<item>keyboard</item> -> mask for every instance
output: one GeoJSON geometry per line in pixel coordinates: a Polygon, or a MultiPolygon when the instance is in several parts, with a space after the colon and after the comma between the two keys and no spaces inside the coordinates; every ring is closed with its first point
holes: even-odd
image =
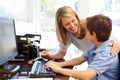
{"type": "Polygon", "coordinates": [[[41,60],[35,61],[33,65],[32,66],[31,72],[29,73],[29,77],[32,78],[43,78],[54,77],[56,75],[51,69],[47,69],[46,70],[45,65],[47,61],[43,60],[42,58],[41,60]]]}

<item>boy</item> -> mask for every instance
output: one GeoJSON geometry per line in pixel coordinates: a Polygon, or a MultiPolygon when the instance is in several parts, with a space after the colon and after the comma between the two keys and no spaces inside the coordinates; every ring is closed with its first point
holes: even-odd
{"type": "Polygon", "coordinates": [[[75,58],[71,60],[63,62],[58,63],[56,62],[51,62],[51,61],[46,64],[47,69],[48,68],[51,68],[54,72],[69,76],[73,77],[80,80],[117,80],[118,76],[119,64],[118,56],[113,57],[110,55],[111,47],[107,45],[111,42],[109,39],[110,33],[111,35],[112,26],[112,22],[110,18],[106,16],[100,14],[98,15],[97,15],[90,17],[87,18],[87,31],[86,36],[94,45],[89,48],[81,57],[75,58]],[[88,66],[87,70],[83,71],[79,70],[72,70],[64,68],[63,67],[71,66],[80,64],[86,61],[88,62],[88,66]]]}

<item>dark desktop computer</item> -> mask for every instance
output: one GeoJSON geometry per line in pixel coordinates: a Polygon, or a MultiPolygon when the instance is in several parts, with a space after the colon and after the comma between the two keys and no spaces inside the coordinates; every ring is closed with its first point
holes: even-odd
{"type": "Polygon", "coordinates": [[[8,61],[12,59],[18,55],[16,43],[16,39],[15,34],[16,36],[15,28],[15,24],[14,19],[6,18],[4,18],[0,17],[0,80],[5,80],[3,79],[7,80],[5,78],[11,79],[12,77],[13,76],[9,77],[11,76],[8,77],[7,75],[14,75],[14,79],[15,78],[15,74],[16,76],[18,69],[19,71],[20,66],[18,65],[8,65],[8,61]]]}

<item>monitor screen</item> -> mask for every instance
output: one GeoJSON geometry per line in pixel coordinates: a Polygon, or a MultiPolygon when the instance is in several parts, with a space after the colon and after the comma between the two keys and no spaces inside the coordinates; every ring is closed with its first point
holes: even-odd
{"type": "Polygon", "coordinates": [[[18,54],[17,49],[16,43],[16,39],[15,34],[16,36],[15,30],[15,26],[14,19],[2,18],[0,18],[0,65],[4,64],[5,63],[13,58],[18,54]]]}

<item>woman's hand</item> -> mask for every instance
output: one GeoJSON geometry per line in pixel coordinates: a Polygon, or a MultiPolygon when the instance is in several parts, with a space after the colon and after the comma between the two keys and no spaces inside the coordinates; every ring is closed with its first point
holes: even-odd
{"type": "Polygon", "coordinates": [[[48,52],[46,51],[42,51],[41,54],[42,59],[43,58],[50,59],[50,56],[48,52]]]}
{"type": "Polygon", "coordinates": [[[112,46],[111,55],[114,56],[118,55],[118,54],[120,51],[120,42],[112,42],[112,43],[108,45],[112,46]]]}

